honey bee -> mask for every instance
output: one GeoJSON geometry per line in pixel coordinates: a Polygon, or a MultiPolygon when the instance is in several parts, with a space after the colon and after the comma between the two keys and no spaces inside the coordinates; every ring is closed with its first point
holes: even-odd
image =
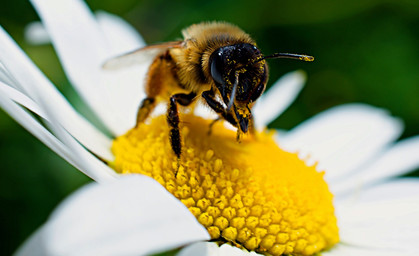
{"type": "Polygon", "coordinates": [[[167,102],[167,120],[170,130],[169,136],[172,149],[179,160],[182,152],[179,125],[178,105],[187,106],[201,97],[206,104],[219,115],[219,119],[223,119],[230,123],[237,128],[237,140],[240,140],[241,134],[254,131],[251,109],[255,102],[265,90],[268,79],[268,67],[265,60],[269,58],[288,58],[306,61],[314,61],[313,57],[307,55],[280,53],[264,56],[257,47],[255,41],[247,34],[236,26],[225,22],[206,22],[192,25],[182,31],[184,40],[151,45],[121,56],[111,59],[104,64],[105,70],[139,63],[145,58],[154,58],[148,70],[145,83],[145,90],[147,97],[142,101],[137,114],[137,126],[145,121],[155,107],[158,102],[167,102]]]}

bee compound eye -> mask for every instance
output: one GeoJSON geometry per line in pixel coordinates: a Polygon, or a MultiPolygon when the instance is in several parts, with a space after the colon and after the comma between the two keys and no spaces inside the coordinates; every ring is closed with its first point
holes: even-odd
{"type": "Polygon", "coordinates": [[[210,61],[210,67],[211,75],[215,82],[219,84],[223,84],[224,83],[223,76],[225,68],[224,62],[224,58],[225,58],[222,50],[220,49],[216,50],[211,56],[210,61]]]}
{"type": "Polygon", "coordinates": [[[251,102],[253,102],[257,100],[261,95],[265,89],[265,85],[264,83],[260,83],[253,91],[251,94],[250,101],[251,102]]]}

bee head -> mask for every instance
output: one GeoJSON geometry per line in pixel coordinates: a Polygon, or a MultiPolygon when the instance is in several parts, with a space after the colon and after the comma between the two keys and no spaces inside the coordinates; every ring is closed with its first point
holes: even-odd
{"type": "Polygon", "coordinates": [[[312,56],[288,53],[277,53],[267,56],[263,56],[259,49],[254,45],[247,43],[240,43],[219,48],[212,53],[210,57],[209,63],[211,75],[220,94],[229,111],[233,107],[235,116],[240,128],[242,132],[247,132],[248,127],[251,116],[251,108],[254,102],[258,99],[265,89],[268,78],[267,67],[265,59],[276,58],[283,58],[296,59],[306,61],[311,61],[315,60],[312,56]]]}
{"type": "Polygon", "coordinates": [[[230,109],[232,105],[237,102],[247,103],[255,101],[261,94],[264,90],[267,78],[266,66],[265,61],[256,61],[263,57],[259,49],[253,45],[244,43],[221,47],[210,56],[210,67],[211,75],[226,105],[230,109]]]}
{"type": "Polygon", "coordinates": [[[251,116],[250,109],[253,102],[261,95],[265,88],[267,80],[267,66],[259,49],[254,45],[245,43],[241,43],[222,47],[213,52],[209,61],[211,75],[222,98],[228,109],[234,108],[234,112],[238,121],[240,128],[243,132],[247,132],[248,122],[251,116]]]}

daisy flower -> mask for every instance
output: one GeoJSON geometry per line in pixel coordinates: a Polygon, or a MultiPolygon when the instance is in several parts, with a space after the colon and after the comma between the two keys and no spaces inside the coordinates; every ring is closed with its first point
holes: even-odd
{"type": "MultiPolygon", "coordinates": [[[[94,16],[83,2],[76,0],[32,0],[56,50],[67,75],[78,92],[107,128],[111,136],[106,135],[77,112],[28,58],[4,30],[0,29],[0,106],[30,132],[67,161],[99,183],[86,186],[65,200],[42,227],[17,251],[17,255],[146,255],[181,248],[178,255],[243,255],[247,254],[340,255],[418,255],[419,247],[416,242],[419,238],[419,180],[415,178],[393,178],[419,167],[419,136],[395,142],[403,130],[402,122],[380,109],[360,104],[353,104],[336,107],[318,115],[289,131],[258,131],[256,140],[247,137],[237,145],[234,132],[218,123],[209,137],[206,130],[211,120],[202,108],[182,115],[181,135],[184,141],[182,158],[179,168],[170,146],[165,118],[156,114],[147,124],[134,128],[137,107],[144,95],[139,83],[147,70],[138,67],[116,72],[105,72],[100,68],[106,59],[145,45],[139,35],[119,17],[104,13],[94,16]]],[[[257,126],[263,128],[284,111],[300,91],[305,80],[304,74],[298,71],[286,75],[261,97],[253,110],[257,126]]]]}

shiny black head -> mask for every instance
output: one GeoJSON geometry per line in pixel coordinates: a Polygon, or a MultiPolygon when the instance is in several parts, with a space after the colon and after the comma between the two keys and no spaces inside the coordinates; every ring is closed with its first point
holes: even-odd
{"type": "Polygon", "coordinates": [[[229,111],[232,106],[241,131],[247,132],[248,128],[249,120],[251,116],[250,108],[252,103],[261,95],[265,88],[268,74],[266,64],[260,51],[257,47],[251,44],[242,43],[240,44],[230,45],[222,47],[213,52],[209,61],[211,75],[222,98],[229,111]]]}
{"type": "Polygon", "coordinates": [[[267,56],[263,56],[259,49],[254,45],[246,43],[240,43],[219,48],[212,53],[209,60],[209,66],[211,75],[222,98],[227,107],[228,112],[232,108],[239,128],[243,132],[247,132],[250,118],[251,120],[251,108],[254,102],[258,99],[265,89],[268,76],[265,59],[274,58],[285,58],[296,59],[306,61],[311,61],[315,60],[312,56],[288,53],[277,53],[267,56]]]}
{"type": "Polygon", "coordinates": [[[247,43],[242,43],[219,48],[210,56],[210,67],[211,75],[225,103],[229,107],[235,103],[250,103],[256,100],[264,90],[267,79],[266,65],[264,61],[257,61],[263,58],[263,56],[259,49],[255,46],[247,43]],[[235,83],[237,88],[235,89],[235,83]]]}

